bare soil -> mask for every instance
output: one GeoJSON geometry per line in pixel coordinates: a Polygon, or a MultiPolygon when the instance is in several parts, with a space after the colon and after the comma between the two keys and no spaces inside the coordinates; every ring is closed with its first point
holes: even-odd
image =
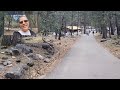
{"type": "Polygon", "coordinates": [[[118,41],[118,39],[116,39],[116,36],[112,36],[112,38],[111,39],[109,38],[107,39],[107,41],[104,42],[100,42],[101,38],[100,34],[97,33],[95,36],[96,40],[101,45],[116,57],[120,59],[120,45],[115,44],[118,41]],[[114,39],[115,38],[115,39],[114,39]]]}

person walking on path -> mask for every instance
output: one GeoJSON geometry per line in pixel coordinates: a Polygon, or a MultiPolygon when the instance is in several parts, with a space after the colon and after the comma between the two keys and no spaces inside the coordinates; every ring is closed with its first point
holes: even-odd
{"type": "Polygon", "coordinates": [[[36,33],[35,33],[31,30],[30,29],[29,25],[29,21],[27,17],[24,15],[20,17],[19,20],[19,25],[21,29],[22,30],[16,31],[13,33],[12,44],[13,45],[15,46],[16,44],[21,43],[21,38],[27,36],[35,36],[36,38],[36,33]]]}

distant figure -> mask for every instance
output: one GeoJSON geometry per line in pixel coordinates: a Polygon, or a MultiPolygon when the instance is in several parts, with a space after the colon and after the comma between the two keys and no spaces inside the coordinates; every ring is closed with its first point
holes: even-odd
{"type": "Polygon", "coordinates": [[[89,31],[86,31],[86,33],[89,37],[89,31]]]}
{"type": "Polygon", "coordinates": [[[12,44],[13,45],[15,46],[16,44],[21,43],[21,38],[27,36],[36,36],[36,34],[32,31],[30,30],[29,26],[29,22],[26,16],[24,15],[20,17],[19,20],[19,25],[21,29],[22,30],[16,31],[13,33],[12,44]]]}
{"type": "Polygon", "coordinates": [[[91,31],[89,29],[89,35],[91,31]]]}
{"type": "Polygon", "coordinates": [[[93,34],[94,36],[94,31],[92,32],[93,34]]]}
{"type": "Polygon", "coordinates": [[[86,34],[89,36],[89,35],[88,31],[86,34]]]}

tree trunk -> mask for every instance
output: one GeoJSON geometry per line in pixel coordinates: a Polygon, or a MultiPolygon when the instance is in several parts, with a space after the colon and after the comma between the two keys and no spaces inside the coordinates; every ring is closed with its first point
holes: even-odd
{"type": "Polygon", "coordinates": [[[111,21],[112,17],[113,16],[109,15],[109,29],[111,33],[111,35],[115,35],[114,34],[113,26],[111,21]]]}
{"type": "Polygon", "coordinates": [[[61,40],[61,31],[63,31],[64,24],[63,26],[64,17],[60,18],[62,19],[61,22],[61,27],[59,31],[59,35],[58,40],[61,40]]]}
{"type": "Polygon", "coordinates": [[[57,39],[58,30],[55,30],[55,39],[57,39]]]}
{"type": "Polygon", "coordinates": [[[117,37],[119,37],[120,35],[120,27],[119,27],[117,19],[118,19],[116,15],[115,16],[115,22],[117,30],[117,37]]]}
{"type": "Polygon", "coordinates": [[[1,45],[4,46],[8,46],[12,45],[12,35],[3,35],[1,45]]]}
{"type": "Polygon", "coordinates": [[[8,31],[10,29],[11,25],[11,17],[9,17],[8,26],[8,31]]]}
{"type": "Polygon", "coordinates": [[[4,12],[0,12],[0,38],[4,33],[4,12]]]}
{"type": "Polygon", "coordinates": [[[111,38],[111,27],[109,25],[109,38],[111,38]]]}
{"type": "Polygon", "coordinates": [[[84,34],[86,34],[86,15],[84,13],[84,34]]]}
{"type": "Polygon", "coordinates": [[[72,13],[72,18],[71,23],[72,27],[71,31],[71,35],[72,37],[73,29],[73,10],[72,13]]]}
{"type": "Polygon", "coordinates": [[[103,31],[101,26],[100,29],[100,34],[103,34],[103,31]]]}
{"type": "Polygon", "coordinates": [[[79,30],[77,30],[77,36],[79,34],[79,30]]]}
{"type": "Polygon", "coordinates": [[[72,30],[70,30],[70,33],[72,37],[72,30]]]}
{"type": "Polygon", "coordinates": [[[78,12],[78,16],[77,20],[78,18],[77,25],[77,34],[78,36],[78,31],[79,23],[79,19],[80,15],[79,17],[79,10],[78,12]]]}
{"type": "Polygon", "coordinates": [[[64,28],[64,35],[66,36],[67,31],[66,28],[66,21],[63,23],[65,23],[64,28]]]}
{"type": "Polygon", "coordinates": [[[31,29],[32,27],[32,20],[31,19],[32,11],[25,11],[25,14],[29,21],[29,25],[31,29]]]}
{"type": "Polygon", "coordinates": [[[61,30],[59,30],[59,33],[58,40],[61,40],[61,30]]]}
{"type": "Polygon", "coordinates": [[[114,30],[111,22],[110,20],[110,25],[111,35],[114,35],[114,30]]]}
{"type": "Polygon", "coordinates": [[[47,11],[46,16],[46,17],[45,21],[47,26],[46,27],[44,30],[44,35],[47,36],[48,29],[51,27],[49,26],[47,20],[49,20],[49,11],[47,11]]]}
{"type": "Polygon", "coordinates": [[[102,25],[101,30],[102,28],[103,33],[102,38],[106,39],[107,37],[107,30],[105,26],[106,25],[102,25]]]}
{"type": "Polygon", "coordinates": [[[37,17],[37,22],[38,32],[39,34],[41,30],[40,27],[40,12],[38,10],[37,17]]]}
{"type": "Polygon", "coordinates": [[[84,23],[84,35],[86,32],[86,25],[84,23]]]}

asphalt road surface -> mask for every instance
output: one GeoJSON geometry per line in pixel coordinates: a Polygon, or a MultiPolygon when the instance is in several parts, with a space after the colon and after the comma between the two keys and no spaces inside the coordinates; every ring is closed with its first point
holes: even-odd
{"type": "Polygon", "coordinates": [[[92,32],[89,36],[87,35],[82,35],[79,40],[75,43],[70,51],[66,54],[61,63],[59,63],[53,71],[44,77],[44,79],[120,79],[120,59],[117,58],[113,56],[110,52],[105,49],[99,44],[96,41],[92,34],[92,32]]]}

